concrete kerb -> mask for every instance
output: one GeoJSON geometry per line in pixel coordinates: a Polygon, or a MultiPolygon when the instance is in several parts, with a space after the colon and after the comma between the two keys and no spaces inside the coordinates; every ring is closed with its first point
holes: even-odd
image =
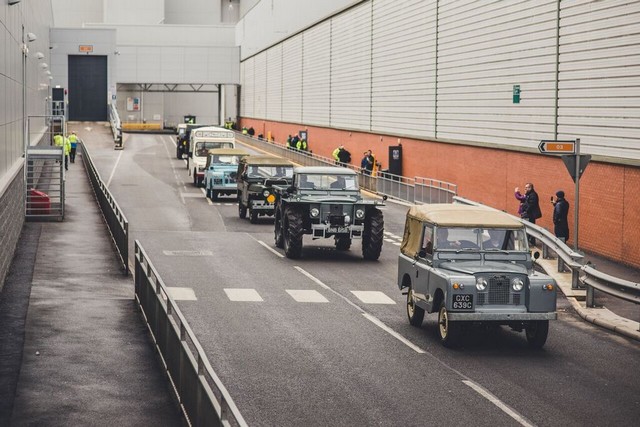
{"type": "Polygon", "coordinates": [[[571,273],[562,273],[557,271],[557,260],[540,258],[537,262],[545,271],[547,274],[555,279],[559,287],[579,316],[586,321],[632,339],[640,341],[640,323],[619,316],[604,307],[600,308],[587,308],[585,300],[586,294],[586,290],[576,290],[571,288],[571,273]]]}

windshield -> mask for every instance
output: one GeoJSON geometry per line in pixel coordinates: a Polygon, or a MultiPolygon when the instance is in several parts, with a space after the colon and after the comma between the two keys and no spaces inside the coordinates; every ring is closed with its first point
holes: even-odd
{"type": "Polygon", "coordinates": [[[247,165],[247,176],[250,178],[260,178],[264,179],[274,177],[293,178],[293,166],[279,166],[251,165],[247,165]]]}
{"type": "Polygon", "coordinates": [[[206,157],[209,149],[224,148],[234,148],[234,144],[230,142],[222,142],[206,141],[204,142],[197,142],[195,145],[195,149],[194,151],[198,157],[206,157]]]}
{"type": "Polygon", "coordinates": [[[486,228],[439,227],[438,227],[436,231],[436,248],[443,250],[475,249],[477,250],[482,249],[488,251],[498,251],[502,250],[513,251],[528,251],[526,235],[524,229],[486,228]]]}
{"type": "Polygon", "coordinates": [[[359,189],[356,175],[330,174],[298,174],[296,183],[299,188],[303,189],[326,190],[357,190],[359,189]]]}
{"type": "Polygon", "coordinates": [[[237,165],[242,157],[238,155],[210,155],[211,159],[210,160],[210,165],[237,165]]]}

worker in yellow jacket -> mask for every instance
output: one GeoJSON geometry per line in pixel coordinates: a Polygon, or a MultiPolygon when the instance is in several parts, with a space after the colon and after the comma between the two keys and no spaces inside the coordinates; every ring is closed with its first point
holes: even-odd
{"type": "Polygon", "coordinates": [[[64,148],[64,156],[65,160],[64,162],[65,166],[65,170],[68,170],[68,167],[71,149],[71,143],[69,139],[70,138],[65,137],[63,138],[64,148]]]}

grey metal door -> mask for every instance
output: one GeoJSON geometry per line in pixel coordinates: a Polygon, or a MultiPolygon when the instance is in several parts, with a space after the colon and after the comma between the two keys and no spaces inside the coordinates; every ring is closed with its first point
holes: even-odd
{"type": "Polygon", "coordinates": [[[78,121],[108,121],[107,100],[107,56],[71,55],[68,57],[69,87],[68,97],[69,103],[69,120],[78,121]]]}

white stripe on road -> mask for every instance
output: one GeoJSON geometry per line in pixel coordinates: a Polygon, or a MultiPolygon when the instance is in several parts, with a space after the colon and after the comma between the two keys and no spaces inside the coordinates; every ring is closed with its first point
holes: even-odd
{"type": "Polygon", "coordinates": [[[426,353],[423,350],[387,326],[381,321],[374,316],[365,311],[346,297],[334,290],[312,275],[300,267],[295,265],[294,268],[314,282],[323,288],[335,294],[364,315],[364,317],[404,344],[418,353],[426,353]]]}
{"type": "Polygon", "coordinates": [[[285,290],[295,301],[299,302],[324,303],[330,302],[321,294],[315,290],[285,290]]]}
{"type": "Polygon", "coordinates": [[[107,189],[109,187],[112,180],[114,176],[115,172],[120,160],[123,153],[123,151],[120,151],[115,164],[110,175],[106,185],[107,189]]]}
{"type": "Polygon", "coordinates": [[[255,289],[231,288],[223,288],[228,297],[232,301],[258,302],[263,302],[262,298],[255,289]]]}
{"type": "Polygon", "coordinates": [[[397,304],[392,299],[382,292],[378,291],[351,291],[352,295],[353,294],[364,303],[371,304],[397,304]]]}
{"type": "Polygon", "coordinates": [[[193,289],[185,287],[167,287],[167,292],[174,300],[179,301],[197,301],[197,298],[193,289]]]}
{"type": "MultiPolygon", "coordinates": [[[[257,241],[257,242],[280,258],[284,258],[284,255],[280,253],[274,249],[264,242],[259,240],[253,239],[257,241]]],[[[254,237],[252,236],[251,236],[252,238],[254,237]]]]}
{"type": "Polygon", "coordinates": [[[462,382],[474,390],[495,405],[504,412],[511,417],[521,425],[528,427],[533,427],[536,425],[533,424],[506,404],[500,400],[494,395],[475,382],[468,380],[463,380],[462,382]]]}

